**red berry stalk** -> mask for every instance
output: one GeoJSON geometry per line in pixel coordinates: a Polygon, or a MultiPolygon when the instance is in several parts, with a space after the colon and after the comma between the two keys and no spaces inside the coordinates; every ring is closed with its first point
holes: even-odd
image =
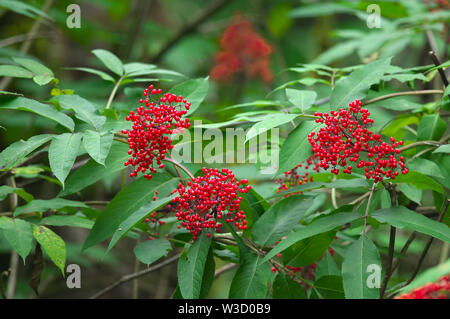
{"type": "Polygon", "coordinates": [[[152,177],[151,173],[157,173],[156,165],[159,169],[165,167],[161,160],[164,160],[168,151],[173,148],[172,141],[169,137],[176,130],[190,127],[189,119],[182,119],[189,109],[190,105],[183,97],[168,93],[162,94],[161,89],[154,89],[152,84],[142,93],[146,98],[139,101],[143,106],[138,107],[136,112],[130,110],[130,115],[126,117],[126,121],[132,121],[133,125],[131,130],[122,130],[122,133],[128,135],[128,141],[130,149],[127,153],[133,157],[124,163],[125,166],[131,165],[135,167],[134,171],[129,175],[134,178],[140,172],[145,173],[144,177],[150,180],[152,177]]]}
{"type": "MultiPolygon", "coordinates": [[[[238,181],[231,170],[223,168],[222,170],[202,168],[203,176],[194,178],[187,182],[187,187],[180,183],[178,187],[173,193],[178,192],[178,196],[173,199],[173,208],[176,212],[175,215],[181,223],[177,228],[183,227],[189,230],[195,240],[204,229],[219,229],[222,225],[218,220],[223,220],[228,223],[233,223],[239,229],[246,230],[247,226],[246,216],[240,208],[241,197],[237,193],[247,193],[251,188],[251,186],[243,186],[249,182],[245,180],[238,181]]],[[[206,236],[211,237],[210,232],[206,236]]]]}

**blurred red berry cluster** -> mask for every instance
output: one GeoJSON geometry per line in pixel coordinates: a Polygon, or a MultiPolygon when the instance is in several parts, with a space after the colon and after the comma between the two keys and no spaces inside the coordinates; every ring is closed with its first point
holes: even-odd
{"type": "MultiPolygon", "coordinates": [[[[189,230],[195,240],[203,229],[218,229],[223,225],[216,221],[224,219],[228,223],[233,223],[239,229],[246,230],[247,226],[246,216],[244,211],[240,210],[240,204],[242,197],[238,196],[238,193],[247,193],[251,188],[251,186],[243,186],[249,182],[245,179],[238,181],[231,170],[224,168],[220,170],[216,168],[202,168],[203,175],[188,181],[186,187],[180,183],[178,187],[173,193],[178,192],[178,196],[173,199],[173,208],[178,219],[183,227],[189,230]]],[[[207,237],[212,235],[208,232],[207,237]]]]}
{"type": "Polygon", "coordinates": [[[248,78],[258,77],[265,82],[270,82],[273,76],[270,70],[270,56],[272,49],[270,45],[259,35],[255,32],[252,24],[240,15],[237,15],[231,25],[227,27],[220,40],[221,51],[215,56],[215,64],[211,72],[212,79],[219,80],[229,80],[235,74],[242,71],[248,78]]]}
{"type": "Polygon", "coordinates": [[[152,177],[151,173],[156,173],[156,166],[162,169],[165,165],[161,162],[165,157],[167,152],[174,147],[169,136],[177,129],[190,128],[190,123],[188,119],[182,119],[189,109],[190,105],[183,97],[168,93],[162,94],[160,89],[154,89],[151,84],[143,93],[146,98],[139,101],[143,106],[138,107],[136,112],[130,110],[130,115],[126,117],[126,121],[132,121],[133,125],[131,130],[122,130],[122,133],[128,135],[129,151],[127,153],[133,157],[124,163],[125,166],[131,165],[135,167],[134,171],[129,175],[134,178],[140,172],[144,173],[144,177],[150,180],[152,177]],[[148,169],[149,173],[146,173],[148,169]]]}
{"type": "Polygon", "coordinates": [[[411,292],[407,293],[401,295],[396,297],[396,299],[450,299],[450,275],[447,275],[440,278],[437,282],[433,283],[429,283],[423,286],[413,290],[411,292]]]}
{"type": "Polygon", "coordinates": [[[450,9],[450,2],[447,0],[434,0],[432,1],[428,0],[424,0],[425,5],[427,6],[429,11],[436,11],[444,9],[450,9]]]}

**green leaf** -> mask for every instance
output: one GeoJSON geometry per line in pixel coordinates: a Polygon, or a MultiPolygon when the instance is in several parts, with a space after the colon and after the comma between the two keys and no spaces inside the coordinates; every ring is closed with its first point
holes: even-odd
{"type": "Polygon", "coordinates": [[[41,135],[36,135],[30,138],[26,141],[22,140],[16,142],[10,145],[6,148],[0,153],[0,169],[8,168],[6,169],[12,168],[24,161],[25,157],[39,147],[50,140],[54,136],[50,134],[43,134],[41,135]]]}
{"type": "Polygon", "coordinates": [[[34,100],[29,99],[22,97],[18,97],[8,102],[1,104],[0,108],[7,109],[12,109],[25,111],[32,112],[39,115],[54,121],[69,129],[71,131],[73,131],[75,125],[73,121],[70,117],[63,113],[58,111],[53,107],[46,104],[40,103],[34,100]]]}
{"type": "Polygon", "coordinates": [[[65,188],[57,196],[65,196],[79,191],[90,185],[94,184],[98,181],[115,173],[124,168],[124,162],[128,159],[129,155],[127,154],[128,146],[120,142],[113,141],[109,154],[105,161],[105,166],[99,164],[93,160],[89,160],[87,163],[70,174],[65,183],[65,188]]]}
{"type": "Polygon", "coordinates": [[[97,130],[98,130],[102,127],[106,120],[107,117],[96,114],[97,108],[87,100],[77,95],[59,95],[52,98],[54,100],[58,102],[63,109],[72,110],[75,112],[75,116],[79,119],[89,124],[97,130]]]}
{"type": "Polygon", "coordinates": [[[142,177],[135,180],[122,189],[109,203],[97,219],[91,231],[84,244],[83,250],[103,241],[112,236],[118,228],[120,231],[120,224],[124,222],[129,216],[146,204],[152,201],[154,195],[154,191],[170,183],[174,183],[175,178],[166,173],[156,173],[150,181],[142,177]]]}
{"type": "Polygon", "coordinates": [[[270,273],[270,267],[266,264],[262,264],[261,257],[255,254],[245,251],[240,250],[241,257],[240,258],[240,265],[234,276],[230,286],[229,297],[231,299],[260,299],[265,298],[268,289],[267,284],[270,273]]]}
{"type": "Polygon", "coordinates": [[[201,289],[199,299],[203,299],[207,298],[212,285],[215,278],[215,265],[214,256],[212,248],[210,248],[208,254],[205,264],[205,268],[204,270],[201,289]]]}
{"type": "Polygon", "coordinates": [[[4,200],[8,194],[15,193],[26,201],[28,202],[34,199],[34,197],[30,194],[26,192],[23,188],[16,188],[3,185],[5,186],[0,186],[0,201],[4,200]]]}
{"type": "Polygon", "coordinates": [[[414,186],[419,189],[424,190],[429,189],[433,190],[442,194],[444,193],[442,186],[431,178],[415,171],[410,170],[407,174],[402,174],[396,177],[395,182],[398,183],[405,183],[410,184],[414,186]]]}
{"type": "Polygon", "coordinates": [[[443,276],[450,274],[450,259],[446,259],[448,260],[434,267],[428,269],[419,274],[410,284],[402,288],[401,291],[402,293],[406,293],[417,288],[424,286],[429,283],[435,282],[439,280],[443,276]]]}
{"type": "Polygon", "coordinates": [[[422,193],[422,191],[414,186],[409,184],[401,183],[398,185],[399,190],[409,199],[421,205],[422,193]]]}
{"type": "Polygon", "coordinates": [[[303,121],[291,132],[289,134],[287,138],[283,144],[280,151],[280,166],[278,172],[279,174],[290,170],[296,166],[300,163],[304,161],[312,155],[312,149],[311,145],[308,140],[308,136],[311,132],[316,131],[320,128],[321,124],[314,121],[303,121]]]}
{"type": "Polygon", "coordinates": [[[446,145],[439,146],[433,153],[450,153],[450,144],[446,144],[446,145]]]}
{"type": "Polygon", "coordinates": [[[160,199],[151,202],[143,206],[139,209],[134,212],[127,218],[123,221],[115,231],[108,246],[107,251],[108,252],[116,245],[118,241],[126,235],[136,224],[140,222],[152,212],[158,209],[171,202],[172,198],[176,197],[176,195],[170,196],[169,195],[173,189],[175,189],[176,185],[178,181],[174,179],[172,183],[163,184],[161,188],[157,188],[159,195],[160,199]]]}
{"type": "Polygon", "coordinates": [[[187,244],[179,260],[177,273],[178,275],[178,284],[180,288],[180,291],[184,299],[198,299],[200,295],[206,261],[211,243],[211,238],[207,238],[206,233],[203,232],[192,245],[187,244]]]}
{"type": "Polygon", "coordinates": [[[351,13],[357,11],[342,4],[334,3],[322,3],[320,4],[314,4],[305,6],[301,6],[292,10],[289,14],[290,17],[297,18],[314,17],[332,15],[340,13],[351,13]]]}
{"type": "Polygon", "coordinates": [[[391,58],[390,57],[375,61],[360,68],[351,73],[348,77],[337,82],[335,87],[331,95],[330,102],[332,109],[345,108],[349,105],[348,104],[356,99],[364,99],[370,87],[374,84],[378,83],[383,75],[389,70],[391,58]]]}
{"type": "Polygon", "coordinates": [[[288,248],[283,252],[282,257],[283,264],[288,265],[294,267],[304,267],[310,265],[320,259],[324,254],[331,243],[334,239],[336,232],[334,231],[324,233],[320,234],[307,238],[296,243],[288,248]]]}
{"type": "Polygon", "coordinates": [[[247,132],[245,142],[246,142],[255,137],[271,129],[287,123],[295,119],[299,114],[288,114],[280,112],[278,113],[265,115],[258,119],[257,123],[252,126],[247,132]]]}
{"type": "Polygon", "coordinates": [[[49,159],[49,163],[53,173],[62,184],[64,189],[64,182],[72,167],[76,159],[81,142],[82,135],[79,133],[65,133],[54,137],[50,145],[48,153],[49,159]]]}
{"type": "Polygon", "coordinates": [[[53,216],[44,217],[46,218],[42,219],[40,224],[46,226],[63,226],[76,227],[88,229],[91,229],[94,223],[94,222],[86,218],[80,216],[70,215],[51,215],[53,216]]]}
{"type": "Polygon", "coordinates": [[[87,208],[88,206],[83,203],[83,202],[68,200],[60,198],[54,198],[47,200],[33,200],[23,206],[18,207],[14,212],[14,216],[18,216],[26,213],[37,212],[45,212],[48,210],[55,210],[60,209],[64,207],[83,207],[87,208]]]}
{"type": "Polygon", "coordinates": [[[443,178],[443,176],[439,167],[435,162],[426,159],[420,158],[416,158],[408,162],[408,169],[413,170],[423,174],[439,178],[443,178]]]}
{"type": "Polygon", "coordinates": [[[173,87],[169,92],[176,95],[182,95],[187,102],[191,103],[190,108],[185,116],[187,116],[195,112],[196,109],[198,108],[205,98],[208,92],[209,88],[209,84],[208,77],[204,77],[206,78],[192,79],[188,80],[177,85],[173,87]]]}
{"type": "Polygon", "coordinates": [[[285,235],[297,224],[312,204],[315,198],[304,199],[303,195],[293,195],[280,200],[268,209],[255,223],[252,228],[252,233],[255,243],[261,246],[268,246],[273,244],[280,240],[285,235]]]}
{"type": "Polygon", "coordinates": [[[301,284],[295,281],[289,276],[283,273],[278,273],[274,281],[272,289],[273,289],[273,298],[278,299],[306,299],[305,293],[301,284]]]}
{"type": "Polygon", "coordinates": [[[394,207],[378,210],[372,213],[371,216],[381,222],[385,222],[395,227],[411,229],[439,239],[445,242],[450,242],[450,228],[444,224],[428,218],[420,214],[410,210],[402,206],[394,207]]]}
{"type": "Polygon", "coordinates": [[[286,95],[289,101],[294,105],[296,109],[298,109],[303,113],[312,106],[316,99],[317,95],[318,94],[314,91],[303,90],[289,89],[290,88],[286,89],[286,95]]]}
{"type": "MultiPolygon", "coordinates": [[[[140,72],[144,72],[150,70],[154,70],[157,66],[153,64],[142,63],[136,62],[130,62],[132,63],[127,63],[123,65],[125,73],[128,76],[134,76],[135,72],[138,76],[143,74],[140,72]]],[[[147,73],[142,73],[145,74],[147,73]]]]}
{"type": "Polygon", "coordinates": [[[90,68],[80,67],[76,67],[72,68],[68,68],[66,69],[83,71],[85,72],[97,75],[98,76],[102,79],[106,81],[115,82],[115,80],[113,77],[106,73],[102,71],[90,68]]]}
{"type": "Polygon", "coordinates": [[[93,54],[110,70],[120,76],[124,75],[124,69],[123,65],[121,61],[117,56],[110,52],[106,50],[101,49],[97,49],[92,51],[93,54]]]}
{"type": "Polygon", "coordinates": [[[341,272],[338,267],[332,256],[330,254],[327,250],[323,258],[317,264],[316,273],[315,271],[316,279],[322,278],[320,277],[324,276],[333,275],[340,276],[341,272]]]}
{"type": "Polygon", "coordinates": [[[66,248],[65,243],[61,237],[48,228],[44,226],[39,226],[33,225],[33,235],[36,240],[41,246],[53,262],[61,271],[64,277],[65,270],[66,254],[66,248]]]}
{"type": "Polygon", "coordinates": [[[154,239],[152,240],[148,240],[141,242],[135,246],[134,251],[136,258],[140,261],[148,266],[163,257],[167,255],[172,248],[169,241],[166,239],[154,239]]]}
{"type": "Polygon", "coordinates": [[[3,230],[3,234],[5,238],[12,247],[22,258],[25,264],[25,260],[31,251],[33,239],[32,224],[21,219],[13,219],[9,218],[2,216],[4,217],[0,217],[0,230],[3,230]]]}
{"type": "Polygon", "coordinates": [[[48,19],[52,20],[53,19],[49,16],[43,11],[23,2],[14,0],[0,0],[0,6],[17,13],[34,19],[38,17],[38,16],[47,18],[48,19]]]}
{"type": "Polygon", "coordinates": [[[341,212],[334,214],[330,215],[322,216],[314,220],[308,225],[298,230],[287,235],[287,237],[271,250],[267,254],[264,258],[263,262],[267,261],[279,253],[288,248],[294,244],[299,241],[315,235],[330,231],[345,224],[357,219],[362,216],[357,213],[341,212]]]}
{"type": "Polygon", "coordinates": [[[346,299],[375,299],[379,298],[379,288],[374,287],[370,288],[369,276],[373,273],[367,272],[369,265],[375,265],[381,267],[381,262],[377,247],[375,245],[367,236],[363,235],[347,249],[342,266],[342,273],[344,290],[346,299]]]}
{"type": "Polygon", "coordinates": [[[33,74],[27,70],[21,67],[13,65],[1,65],[0,68],[0,76],[7,77],[29,78],[33,78],[33,74]]]}
{"type": "Polygon", "coordinates": [[[83,145],[86,150],[93,160],[94,159],[97,163],[105,166],[105,161],[109,153],[113,141],[114,133],[109,133],[103,134],[96,131],[88,130],[83,133],[83,145]]]}
{"type": "Polygon", "coordinates": [[[438,140],[442,137],[446,130],[447,125],[446,125],[445,121],[441,119],[438,113],[433,114],[428,114],[424,116],[419,124],[417,131],[417,136],[419,141],[424,140],[438,140]]]}
{"type": "Polygon", "coordinates": [[[343,281],[341,276],[324,276],[314,282],[314,289],[313,294],[319,293],[321,298],[328,299],[344,299],[344,294],[343,281]]]}
{"type": "Polygon", "coordinates": [[[52,71],[48,68],[40,63],[34,60],[23,58],[14,57],[13,60],[17,63],[26,68],[33,73],[33,81],[39,85],[44,85],[48,83],[52,80],[54,79],[54,75],[52,71]]]}

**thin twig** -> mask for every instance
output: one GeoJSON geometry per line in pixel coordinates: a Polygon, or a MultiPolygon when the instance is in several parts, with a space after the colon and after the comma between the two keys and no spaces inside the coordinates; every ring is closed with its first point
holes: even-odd
{"type": "Polygon", "coordinates": [[[167,259],[160,263],[154,266],[148,268],[139,272],[127,275],[124,276],[117,281],[103,289],[97,293],[91,296],[89,299],[96,299],[100,297],[109,292],[118,286],[129,281],[142,276],[159,269],[177,260],[178,260],[181,255],[182,254],[179,254],[167,259]]]}
{"type": "MultiPolygon", "coordinates": [[[[447,87],[449,84],[449,82],[445,74],[445,72],[442,68],[438,68],[438,71],[442,81],[445,87],[447,87]]],[[[435,52],[431,51],[429,53],[433,62],[436,66],[439,66],[441,64],[435,52]]]]}
{"type": "Polygon", "coordinates": [[[367,203],[367,204],[364,217],[364,225],[361,236],[362,235],[364,235],[367,231],[367,221],[370,205],[371,201],[375,188],[378,183],[379,182],[374,182],[371,189],[367,203]]]}
{"type": "Polygon", "coordinates": [[[233,269],[238,267],[239,265],[234,263],[230,263],[216,270],[214,275],[214,279],[216,279],[224,273],[229,271],[233,269]]]}
{"type": "MultiPolygon", "coordinates": [[[[8,300],[14,298],[16,290],[16,284],[18,271],[19,261],[19,257],[17,252],[13,248],[11,252],[10,267],[10,272],[8,278],[7,285],[7,289],[6,296],[8,300]]],[[[14,211],[18,205],[18,196],[16,193],[12,193],[11,200],[11,210],[14,211]]],[[[16,188],[15,177],[11,175],[10,180],[11,187],[16,188]]]]}
{"type": "Polygon", "coordinates": [[[185,172],[186,172],[191,179],[194,179],[194,177],[193,175],[188,169],[178,162],[170,158],[164,158],[163,161],[166,161],[171,163],[179,167],[180,168],[185,172]]]}

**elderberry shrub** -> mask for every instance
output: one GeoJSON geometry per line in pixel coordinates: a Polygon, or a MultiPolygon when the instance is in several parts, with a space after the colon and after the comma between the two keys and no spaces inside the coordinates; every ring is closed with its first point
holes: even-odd
{"type": "Polygon", "coordinates": [[[144,177],[150,180],[152,177],[151,173],[157,173],[156,165],[159,169],[164,168],[162,161],[165,159],[167,152],[173,148],[172,141],[169,136],[177,130],[190,127],[189,119],[183,119],[183,115],[185,115],[189,109],[190,105],[183,96],[179,96],[169,93],[162,94],[161,89],[154,89],[152,84],[142,93],[146,98],[138,101],[145,106],[139,106],[135,112],[130,110],[130,115],[126,117],[126,121],[132,121],[133,125],[131,130],[122,130],[122,133],[128,135],[129,150],[128,154],[133,156],[124,163],[125,166],[131,165],[135,167],[133,172],[129,173],[131,177],[135,177],[140,172],[145,173],[144,177]]]}
{"type": "MultiPolygon", "coordinates": [[[[203,176],[196,177],[187,182],[187,187],[180,183],[177,189],[172,192],[180,195],[173,199],[173,208],[176,212],[175,215],[181,223],[178,228],[184,227],[189,230],[195,240],[203,229],[219,229],[222,225],[218,220],[225,220],[226,223],[233,223],[239,229],[243,230],[247,229],[247,224],[245,212],[239,209],[242,198],[237,193],[246,193],[251,189],[251,185],[243,186],[249,182],[245,179],[238,181],[231,170],[224,168],[220,170],[216,168],[202,168],[203,176]]],[[[207,233],[207,237],[211,237],[211,233],[207,233]]]]}

